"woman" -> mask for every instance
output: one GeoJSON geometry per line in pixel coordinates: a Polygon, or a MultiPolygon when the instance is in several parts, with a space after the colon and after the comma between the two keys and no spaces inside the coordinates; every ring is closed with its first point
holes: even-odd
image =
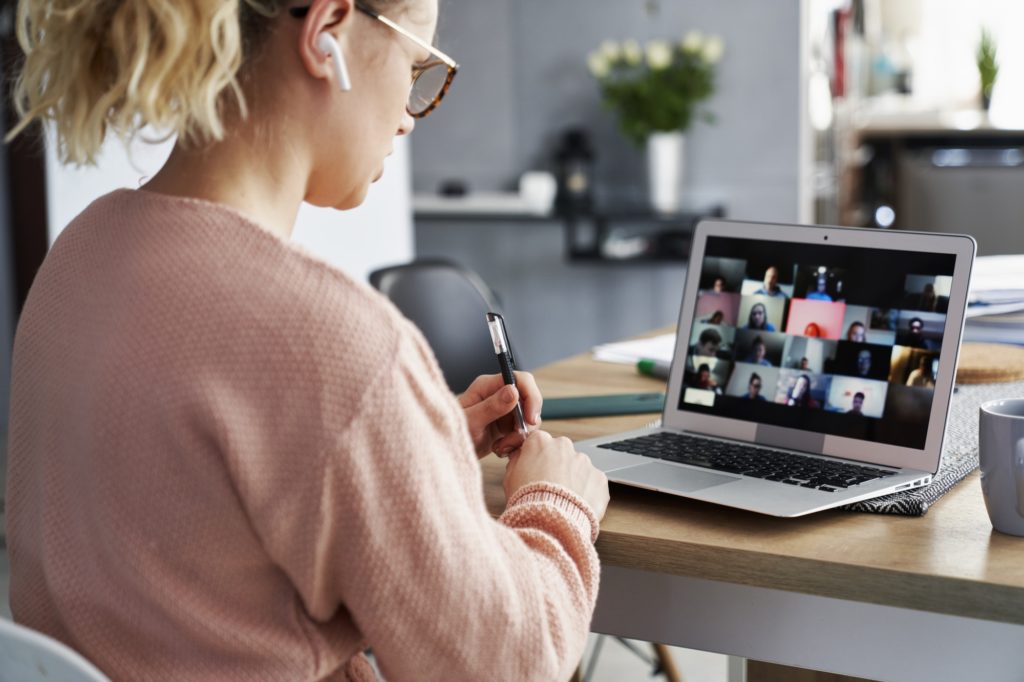
{"type": "Polygon", "coordinates": [[[791,406],[810,408],[819,408],[819,403],[810,395],[811,387],[811,381],[809,376],[801,373],[787,391],[786,401],[786,405],[791,406]]]}
{"type": "Polygon", "coordinates": [[[747,329],[754,329],[772,332],[775,331],[774,325],[768,321],[766,307],[764,303],[758,302],[752,305],[748,315],[748,320],[747,329]]]}
{"type": "Polygon", "coordinates": [[[233,680],[373,679],[372,668],[360,652],[370,646],[387,679],[566,679],[582,653],[599,581],[593,542],[608,500],[607,481],[570,443],[536,430],[523,441],[507,421],[520,396],[532,425],[538,425],[542,399],[531,376],[519,375],[520,394],[495,375],[479,378],[456,401],[421,335],[381,296],[288,243],[301,201],[340,208],[356,207],[379,174],[394,139],[437,106],[454,73],[453,63],[428,45],[437,22],[437,0],[353,4],[352,0],[315,0],[303,6],[272,0],[131,0],[67,3],[21,0],[18,29],[27,55],[18,96],[24,120],[53,119],[65,159],[91,161],[108,129],[131,135],[143,123],[174,131],[180,141],[159,173],[140,190],[120,190],[96,201],[66,228],[41,267],[22,315],[15,345],[7,501],[12,607],[16,619],[70,644],[115,679],[233,680]],[[497,522],[485,510],[477,458],[495,450],[512,453],[503,479],[508,505],[497,522]]]}
{"type": "Polygon", "coordinates": [[[751,350],[743,362],[765,366],[771,366],[772,363],[766,357],[767,352],[766,345],[761,336],[756,336],[752,343],[751,350]]]}

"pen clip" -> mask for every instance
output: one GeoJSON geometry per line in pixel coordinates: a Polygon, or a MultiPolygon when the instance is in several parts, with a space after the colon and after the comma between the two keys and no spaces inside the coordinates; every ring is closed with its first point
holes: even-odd
{"type": "Polygon", "coordinates": [[[507,354],[513,369],[515,365],[502,316],[496,313],[488,312],[486,316],[495,352],[497,355],[507,354]]]}

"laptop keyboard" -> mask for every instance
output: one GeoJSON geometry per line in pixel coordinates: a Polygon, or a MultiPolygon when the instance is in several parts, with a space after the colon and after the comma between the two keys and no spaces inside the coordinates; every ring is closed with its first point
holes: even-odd
{"type": "Polygon", "coordinates": [[[874,480],[894,475],[894,471],[783,452],[753,445],[733,443],[669,432],[659,432],[649,435],[600,445],[601,448],[651,457],[684,464],[830,492],[834,492],[874,480]]]}

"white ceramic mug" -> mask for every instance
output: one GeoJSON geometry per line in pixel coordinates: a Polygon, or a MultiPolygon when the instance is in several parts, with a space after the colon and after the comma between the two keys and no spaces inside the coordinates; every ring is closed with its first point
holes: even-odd
{"type": "Polygon", "coordinates": [[[980,407],[979,428],[979,452],[982,490],[990,519],[994,528],[1005,533],[1024,537],[1024,399],[1003,399],[985,403],[980,407]]]}

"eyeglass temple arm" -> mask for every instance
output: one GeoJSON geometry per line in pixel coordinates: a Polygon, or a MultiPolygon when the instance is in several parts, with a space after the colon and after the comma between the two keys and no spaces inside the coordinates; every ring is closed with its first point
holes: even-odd
{"type": "MultiPolygon", "coordinates": [[[[439,59],[451,69],[458,69],[458,64],[450,57],[417,36],[396,23],[378,13],[361,2],[356,1],[354,5],[358,10],[383,23],[412,41],[439,59]]],[[[311,6],[289,7],[289,13],[292,17],[301,19],[306,17],[311,6]]]]}

